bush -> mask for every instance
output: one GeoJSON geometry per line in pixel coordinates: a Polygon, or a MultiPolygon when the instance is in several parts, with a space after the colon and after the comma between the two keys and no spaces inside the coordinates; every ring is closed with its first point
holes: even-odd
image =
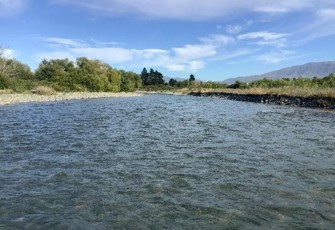
{"type": "Polygon", "coordinates": [[[8,79],[4,76],[0,75],[0,89],[7,89],[9,87],[9,83],[8,79]]]}

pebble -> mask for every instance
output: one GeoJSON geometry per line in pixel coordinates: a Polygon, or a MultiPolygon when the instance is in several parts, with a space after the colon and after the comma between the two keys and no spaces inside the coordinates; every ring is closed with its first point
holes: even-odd
{"type": "Polygon", "coordinates": [[[51,95],[26,94],[16,94],[8,93],[0,94],[0,105],[8,105],[21,103],[38,102],[58,101],[67,100],[74,100],[87,99],[100,98],[123,97],[131,97],[140,96],[143,94],[139,93],[127,93],[123,92],[119,93],[101,92],[74,92],[72,93],[58,93],[51,95]]]}

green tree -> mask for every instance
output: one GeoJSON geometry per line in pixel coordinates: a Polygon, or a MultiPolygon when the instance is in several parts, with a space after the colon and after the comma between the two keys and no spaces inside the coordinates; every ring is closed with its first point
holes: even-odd
{"type": "Polygon", "coordinates": [[[189,85],[189,81],[187,80],[183,80],[185,81],[178,81],[177,86],[180,88],[188,87],[189,85]]]}
{"type": "Polygon", "coordinates": [[[195,77],[192,73],[189,78],[190,83],[191,82],[194,82],[195,81],[195,77]]]}
{"type": "Polygon", "coordinates": [[[108,88],[108,71],[110,67],[110,66],[98,60],[90,60],[84,57],[80,57],[82,58],[77,58],[77,78],[80,77],[81,84],[89,91],[95,92],[104,91],[108,88]]]}
{"type": "Polygon", "coordinates": [[[237,89],[244,89],[248,88],[248,84],[237,80],[236,82],[235,80],[235,83],[230,85],[229,87],[228,85],[228,88],[237,89]]]}
{"type": "Polygon", "coordinates": [[[20,62],[16,60],[14,61],[16,62],[15,67],[16,69],[14,77],[25,80],[34,80],[34,76],[29,66],[20,62]]]}
{"type": "Polygon", "coordinates": [[[133,77],[134,83],[134,85],[135,89],[139,89],[142,88],[143,84],[142,86],[142,81],[140,75],[137,74],[133,72],[131,72],[133,77]]]}
{"type": "Polygon", "coordinates": [[[71,73],[73,73],[75,69],[74,67],[74,63],[73,62],[68,60],[69,59],[54,59],[48,60],[44,59],[39,65],[35,72],[35,78],[41,81],[58,82],[66,82],[71,73]]]}
{"type": "Polygon", "coordinates": [[[145,85],[149,85],[150,83],[149,74],[146,68],[144,67],[142,71],[140,76],[141,76],[142,83],[145,87],[145,85]]]}
{"type": "Polygon", "coordinates": [[[108,80],[109,84],[108,85],[108,89],[106,90],[114,92],[119,92],[121,88],[121,74],[117,70],[110,68],[107,75],[108,76],[108,80]]]}
{"type": "Polygon", "coordinates": [[[9,86],[8,78],[4,76],[1,74],[0,75],[0,89],[7,89],[9,86]]]}
{"type": "Polygon", "coordinates": [[[6,50],[0,46],[0,74],[4,77],[17,78],[19,79],[32,80],[33,76],[29,66],[18,61],[18,60],[11,58],[7,55],[6,54],[6,50]]]}
{"type": "Polygon", "coordinates": [[[135,84],[130,74],[125,71],[121,71],[121,87],[120,85],[121,91],[128,92],[133,92],[135,89],[135,84]]]}
{"type": "Polygon", "coordinates": [[[77,70],[73,62],[68,59],[54,59],[48,60],[44,59],[39,65],[35,72],[35,78],[40,81],[44,82],[58,90],[62,91],[67,90],[82,90],[82,87],[76,86],[81,83],[76,78],[76,72],[77,70]]]}
{"type": "Polygon", "coordinates": [[[179,82],[175,79],[171,78],[169,81],[169,85],[172,86],[176,86],[178,83],[179,82]]]}
{"type": "Polygon", "coordinates": [[[163,74],[157,71],[158,70],[153,70],[151,67],[149,74],[149,85],[163,85],[165,83],[163,78],[163,74]]]}
{"type": "Polygon", "coordinates": [[[10,61],[10,59],[6,53],[6,49],[0,46],[0,75],[2,75],[4,77],[8,77],[14,74],[11,72],[15,69],[13,65],[12,67],[13,62],[10,61]]]}

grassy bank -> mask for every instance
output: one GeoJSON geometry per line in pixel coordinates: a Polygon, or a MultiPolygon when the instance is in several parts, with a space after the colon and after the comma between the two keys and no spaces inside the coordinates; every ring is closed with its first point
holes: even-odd
{"type": "Polygon", "coordinates": [[[287,86],[289,87],[273,88],[261,88],[239,89],[197,89],[189,90],[191,93],[191,91],[195,91],[197,90],[201,92],[213,92],[228,93],[241,94],[264,95],[280,95],[298,97],[328,97],[335,98],[335,88],[315,88],[303,87],[299,87],[287,86]]]}

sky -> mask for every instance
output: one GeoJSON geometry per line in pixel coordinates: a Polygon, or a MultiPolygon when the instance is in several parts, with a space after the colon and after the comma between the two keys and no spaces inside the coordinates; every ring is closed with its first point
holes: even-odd
{"type": "Polygon", "coordinates": [[[98,59],[116,68],[140,73],[143,67],[156,69],[165,76],[177,78],[187,78],[192,74],[200,81],[220,81],[233,77],[260,74],[281,68],[313,62],[335,60],[335,0],[283,0],[279,1],[263,0],[112,0],[0,0],[0,46],[4,48],[6,57],[14,58],[28,65],[35,71],[42,59],[60,59],[67,58],[74,61],[79,57],[98,59]]]}

